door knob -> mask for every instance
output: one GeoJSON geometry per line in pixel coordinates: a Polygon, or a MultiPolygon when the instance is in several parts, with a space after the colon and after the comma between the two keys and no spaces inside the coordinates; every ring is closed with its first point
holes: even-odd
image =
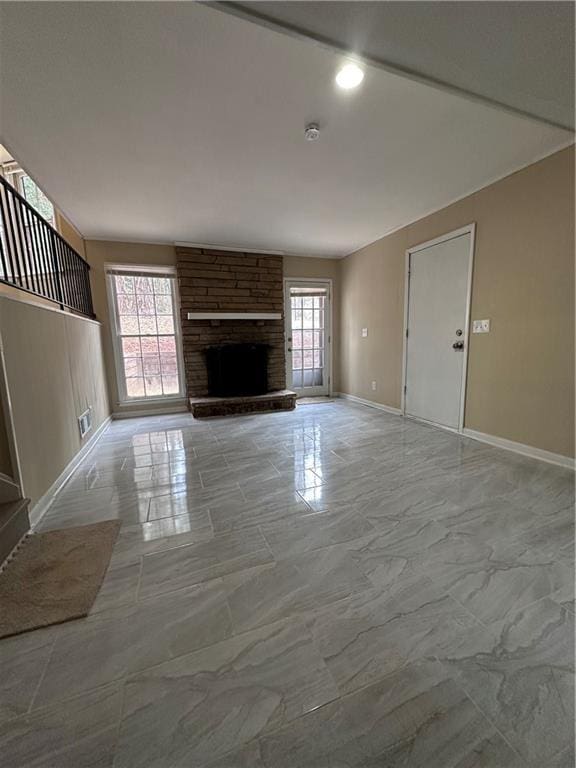
{"type": "Polygon", "coordinates": [[[464,342],[462,341],[457,341],[453,343],[452,347],[456,350],[460,350],[464,348],[464,342]]]}

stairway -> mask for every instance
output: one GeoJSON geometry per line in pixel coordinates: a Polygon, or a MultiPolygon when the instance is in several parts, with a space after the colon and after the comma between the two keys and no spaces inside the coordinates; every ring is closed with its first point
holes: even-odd
{"type": "Polygon", "coordinates": [[[21,497],[19,486],[8,476],[0,474],[0,567],[7,558],[25,534],[29,531],[30,527],[28,512],[29,500],[21,497]]]}

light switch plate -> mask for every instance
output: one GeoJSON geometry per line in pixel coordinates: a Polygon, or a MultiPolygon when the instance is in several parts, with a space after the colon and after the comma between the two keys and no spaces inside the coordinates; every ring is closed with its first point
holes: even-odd
{"type": "Polygon", "coordinates": [[[486,333],[490,332],[490,319],[485,319],[481,320],[473,320],[473,333],[475,334],[482,333],[486,333]]]}
{"type": "Polygon", "coordinates": [[[368,328],[362,328],[362,337],[367,337],[368,335],[368,328]]]}

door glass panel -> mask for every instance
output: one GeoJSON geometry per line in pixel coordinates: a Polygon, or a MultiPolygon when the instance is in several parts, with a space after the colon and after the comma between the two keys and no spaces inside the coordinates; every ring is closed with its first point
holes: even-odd
{"type": "Polygon", "coordinates": [[[325,325],[326,299],[325,295],[302,296],[302,289],[296,289],[291,292],[292,354],[292,386],[296,389],[301,389],[323,387],[325,383],[325,361],[324,348],[325,338],[324,329],[325,325]]]}

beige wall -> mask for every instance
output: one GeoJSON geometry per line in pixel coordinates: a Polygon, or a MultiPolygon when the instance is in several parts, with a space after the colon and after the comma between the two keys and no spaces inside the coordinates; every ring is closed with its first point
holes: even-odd
{"type": "Polygon", "coordinates": [[[10,449],[10,445],[8,435],[8,431],[7,420],[3,403],[0,398],[0,473],[14,478],[10,449]]]}
{"type": "Polygon", "coordinates": [[[165,404],[152,404],[120,405],[115,371],[114,354],[110,324],[110,316],[107,298],[105,268],[105,264],[158,265],[176,265],[175,248],[171,245],[147,244],[86,240],[86,257],[91,267],[90,275],[94,309],[97,318],[102,323],[103,335],[103,346],[110,403],[113,412],[127,414],[131,411],[146,410],[165,410],[165,404]]]}
{"type": "Polygon", "coordinates": [[[401,399],[405,249],[476,221],[477,226],[471,313],[473,319],[491,318],[491,333],[470,336],[465,427],[567,456],[574,456],[574,151],[571,147],[514,174],[345,258],[342,262],[341,343],[341,391],[399,408],[401,399]],[[369,327],[369,338],[361,338],[361,327],[369,327]],[[377,380],[377,392],[370,391],[371,380],[377,380]]]}
{"type": "Polygon", "coordinates": [[[21,468],[24,493],[35,503],[51,486],[85,442],[109,416],[109,410],[103,367],[100,324],[70,314],[11,299],[3,296],[0,300],[0,318],[1,340],[5,363],[7,385],[10,395],[15,435],[21,468]],[[80,438],[77,417],[90,406],[93,410],[93,430],[83,442],[80,438]]]}
{"type": "Polygon", "coordinates": [[[339,331],[340,325],[340,305],[341,297],[340,282],[341,260],[336,259],[290,256],[284,256],[284,278],[308,278],[331,279],[333,288],[332,301],[332,309],[333,317],[332,321],[333,331],[332,337],[333,377],[332,387],[335,392],[339,391],[340,385],[340,335],[339,331]]]}
{"type": "Polygon", "coordinates": [[[55,210],[56,228],[62,236],[81,256],[85,258],[85,242],[82,236],[78,231],[66,218],[59,210],[55,210]]]}

